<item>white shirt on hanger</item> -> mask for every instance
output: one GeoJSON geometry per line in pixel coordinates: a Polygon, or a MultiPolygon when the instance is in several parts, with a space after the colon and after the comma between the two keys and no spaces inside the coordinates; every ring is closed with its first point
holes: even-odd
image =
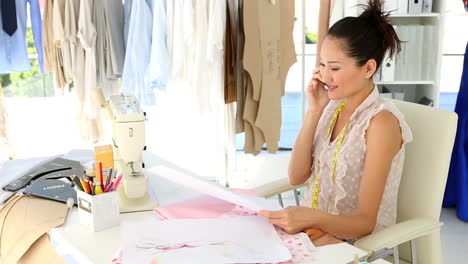
{"type": "Polygon", "coordinates": [[[166,39],[167,37],[167,27],[166,0],[154,0],[153,7],[153,28],[150,60],[148,68],[147,82],[149,83],[153,89],[158,89],[165,90],[167,84],[171,63],[171,59],[169,55],[166,39]]]}
{"type": "Polygon", "coordinates": [[[125,60],[123,72],[121,92],[125,94],[134,94],[142,105],[152,105],[155,101],[153,90],[150,84],[145,81],[145,76],[147,73],[150,57],[153,19],[152,10],[152,0],[140,1],[133,1],[131,10],[127,41],[125,60]]]}

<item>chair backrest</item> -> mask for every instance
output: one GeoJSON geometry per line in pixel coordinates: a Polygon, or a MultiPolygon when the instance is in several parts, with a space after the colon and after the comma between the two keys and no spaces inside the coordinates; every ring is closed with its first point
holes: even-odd
{"type": "MultiPolygon", "coordinates": [[[[439,220],[441,209],[456,131],[458,118],[456,113],[440,109],[402,101],[392,100],[400,111],[404,114],[406,120],[413,134],[413,141],[406,146],[405,162],[398,195],[398,203],[397,222],[419,217],[430,217],[439,220]]],[[[440,234],[435,234],[417,240],[418,263],[441,263],[440,234]]],[[[401,257],[406,260],[410,259],[407,247],[400,247],[401,257]]]]}

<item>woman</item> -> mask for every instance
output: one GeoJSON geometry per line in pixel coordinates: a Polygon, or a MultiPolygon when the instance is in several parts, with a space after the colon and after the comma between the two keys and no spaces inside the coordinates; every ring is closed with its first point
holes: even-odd
{"type": "Polygon", "coordinates": [[[392,57],[400,48],[400,41],[382,8],[382,3],[378,0],[369,0],[368,5],[359,17],[347,17],[337,22],[331,27],[322,44],[320,55],[320,67],[314,71],[314,75],[307,89],[308,109],[301,129],[293,149],[289,166],[289,182],[293,185],[301,184],[309,180],[309,186],[300,205],[276,212],[268,211],[260,211],[272,223],[282,228],[289,233],[295,233],[309,229],[319,230],[325,236],[313,241],[316,245],[338,241],[335,237],[350,242],[395,223],[396,218],[397,195],[404,160],[405,144],[412,140],[411,132],[402,115],[393,104],[380,97],[372,77],[381,64],[386,52],[392,57]]]}

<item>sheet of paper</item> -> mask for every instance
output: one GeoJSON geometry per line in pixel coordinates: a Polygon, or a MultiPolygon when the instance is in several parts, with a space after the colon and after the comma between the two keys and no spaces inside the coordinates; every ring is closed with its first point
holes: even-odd
{"type": "Polygon", "coordinates": [[[123,250],[122,255],[124,263],[156,263],[160,264],[171,263],[185,264],[204,263],[271,263],[289,260],[292,256],[279,237],[273,226],[263,216],[239,216],[241,217],[206,219],[186,219],[159,221],[136,222],[129,224],[123,224],[123,250]]]}
{"type": "Polygon", "coordinates": [[[257,197],[238,193],[229,190],[219,185],[184,173],[164,166],[158,166],[149,169],[150,172],[174,182],[192,189],[198,192],[206,194],[244,207],[255,211],[268,210],[276,211],[282,209],[280,205],[275,201],[265,199],[261,197],[257,197]]]}

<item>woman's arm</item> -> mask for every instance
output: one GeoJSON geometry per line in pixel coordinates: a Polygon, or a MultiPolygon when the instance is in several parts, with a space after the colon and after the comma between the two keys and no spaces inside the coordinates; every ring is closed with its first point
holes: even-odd
{"type": "Polygon", "coordinates": [[[297,185],[302,184],[310,177],[312,164],[313,142],[317,126],[324,109],[329,102],[328,93],[323,84],[319,67],[314,70],[313,76],[306,89],[306,93],[308,104],[308,111],[304,119],[302,127],[294,145],[289,163],[288,172],[289,183],[292,185],[297,185]]]}
{"type": "Polygon", "coordinates": [[[367,149],[363,175],[360,186],[358,208],[356,215],[345,216],[333,215],[306,207],[290,207],[285,210],[276,212],[266,211],[261,211],[261,214],[269,218],[270,222],[281,227],[288,233],[295,233],[310,228],[316,228],[336,236],[343,237],[362,237],[372,232],[375,227],[378,212],[393,158],[401,148],[402,140],[401,132],[398,121],[389,111],[382,111],[372,119],[366,135],[366,141],[367,149]]]}
{"type": "Polygon", "coordinates": [[[307,111],[302,127],[296,140],[294,145],[289,163],[288,171],[289,183],[292,185],[296,185],[303,184],[310,176],[311,172],[311,168],[313,160],[312,156],[313,148],[313,143],[314,137],[318,122],[322,114],[322,111],[307,111]]]}

